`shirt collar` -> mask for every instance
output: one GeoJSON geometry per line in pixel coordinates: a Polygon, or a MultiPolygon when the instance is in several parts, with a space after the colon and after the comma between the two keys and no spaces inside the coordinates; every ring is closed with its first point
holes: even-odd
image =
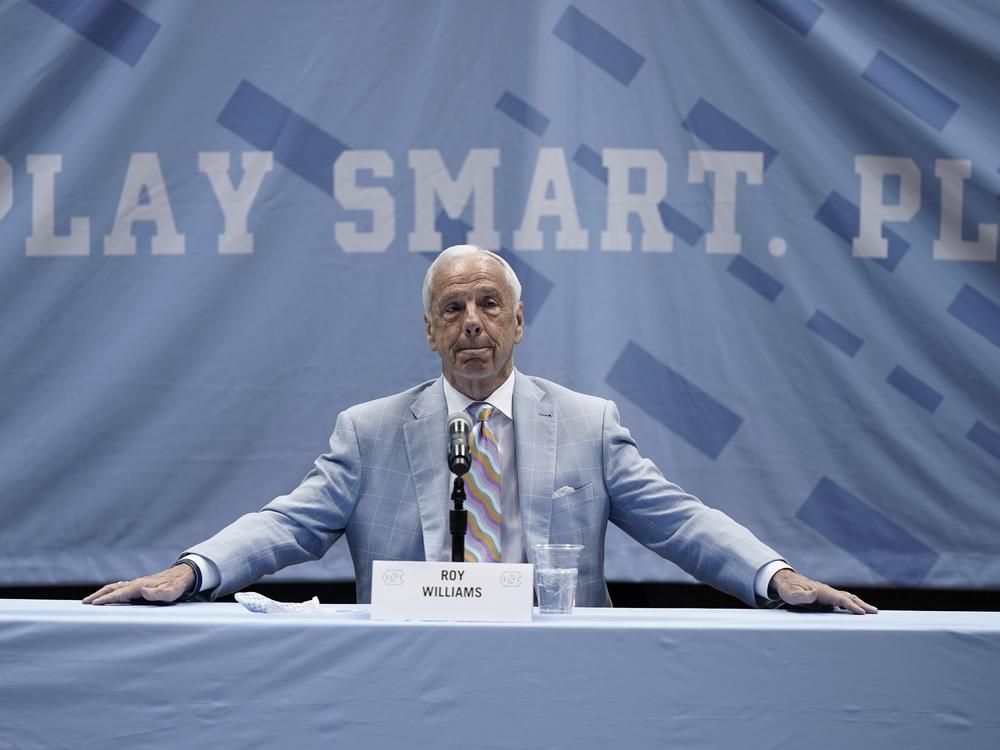
{"type": "MultiPolygon", "coordinates": [[[[508,378],[491,394],[484,400],[509,419],[513,420],[512,408],[513,390],[516,370],[512,370],[508,378]]],[[[442,381],[449,413],[460,411],[465,411],[468,406],[477,401],[456,390],[443,375],[442,381]]]]}

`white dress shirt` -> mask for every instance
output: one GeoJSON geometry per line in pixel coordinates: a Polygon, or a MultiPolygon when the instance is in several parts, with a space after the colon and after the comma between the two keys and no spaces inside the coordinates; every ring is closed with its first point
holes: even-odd
{"type": "MultiPolygon", "coordinates": [[[[502,562],[522,563],[527,561],[518,493],[515,446],[513,424],[513,390],[516,373],[516,369],[485,401],[495,408],[488,421],[498,443],[501,461],[501,550],[502,562]]],[[[755,579],[755,592],[762,600],[769,600],[768,587],[773,576],[779,570],[791,567],[782,560],[776,560],[760,568],[755,579]]],[[[220,577],[215,564],[200,555],[190,554],[185,556],[198,566],[202,574],[201,591],[208,591],[219,585],[220,577]]],[[[449,414],[462,411],[477,401],[461,393],[442,376],[442,381],[449,414]]],[[[451,535],[446,533],[444,548],[438,551],[437,560],[448,561],[451,557],[451,535]]],[[[455,475],[449,474],[449,483],[441,491],[449,496],[455,475]]]]}

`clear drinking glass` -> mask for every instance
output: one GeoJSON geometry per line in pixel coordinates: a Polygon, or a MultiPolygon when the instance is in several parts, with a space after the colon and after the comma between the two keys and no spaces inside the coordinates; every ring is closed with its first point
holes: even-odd
{"type": "Polygon", "coordinates": [[[540,613],[568,614],[573,612],[578,575],[578,561],[580,552],[584,549],[583,545],[573,544],[537,544],[535,548],[535,587],[540,613]]]}

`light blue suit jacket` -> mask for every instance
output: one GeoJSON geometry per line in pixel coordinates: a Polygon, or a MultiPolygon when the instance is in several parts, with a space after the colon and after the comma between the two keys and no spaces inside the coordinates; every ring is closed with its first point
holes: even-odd
{"type": "MultiPolygon", "coordinates": [[[[698,579],[755,605],[754,579],[760,567],[781,557],[725,514],[707,507],[664,477],[650,460],[641,457],[613,402],[573,392],[554,383],[517,372],[514,385],[513,418],[520,507],[529,563],[536,543],[582,543],[576,603],[580,606],[610,606],[604,571],[604,540],[609,519],[645,546],[673,562],[698,579]],[[567,486],[573,491],[556,496],[556,491],[567,486]]],[[[275,499],[258,512],[244,515],[212,538],[188,550],[214,561],[222,578],[212,597],[235,591],[287,565],[320,558],[341,535],[346,535],[355,568],[358,602],[370,602],[373,560],[438,560],[446,549],[450,486],[447,465],[446,402],[440,378],[392,396],[355,406],[340,414],[330,441],[330,451],[316,460],[314,468],[293,492],[275,499]]]]}

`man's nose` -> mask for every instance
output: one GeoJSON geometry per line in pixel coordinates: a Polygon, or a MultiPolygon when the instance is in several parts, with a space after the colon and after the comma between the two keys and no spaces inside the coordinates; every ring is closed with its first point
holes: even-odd
{"type": "Polygon", "coordinates": [[[482,328],[477,309],[474,305],[467,305],[464,326],[464,331],[466,336],[473,337],[480,335],[482,332],[482,328]]]}

